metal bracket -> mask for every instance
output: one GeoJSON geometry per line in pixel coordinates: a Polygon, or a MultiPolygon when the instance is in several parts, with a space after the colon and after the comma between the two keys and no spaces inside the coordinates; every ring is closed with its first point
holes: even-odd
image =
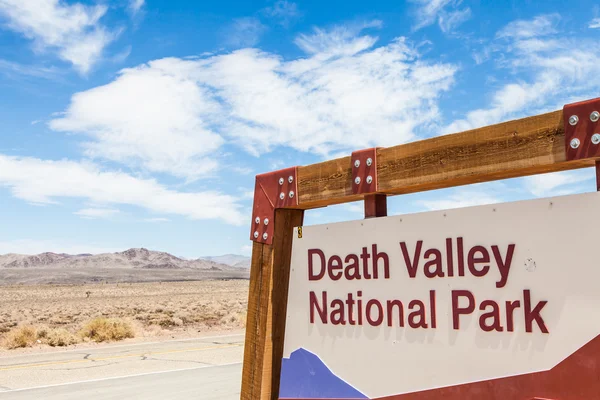
{"type": "Polygon", "coordinates": [[[256,179],[254,197],[250,238],[253,241],[266,244],[272,244],[273,238],[275,209],[291,207],[298,205],[297,187],[297,166],[285,169],[257,175],[256,179]]]}
{"type": "Polygon", "coordinates": [[[600,98],[571,104],[564,106],[563,110],[566,150],[566,157],[568,161],[600,157],[600,98]]]}
{"type": "Polygon", "coordinates": [[[367,194],[377,192],[378,187],[377,168],[377,147],[353,152],[351,157],[352,167],[352,190],[353,194],[367,194]]]}

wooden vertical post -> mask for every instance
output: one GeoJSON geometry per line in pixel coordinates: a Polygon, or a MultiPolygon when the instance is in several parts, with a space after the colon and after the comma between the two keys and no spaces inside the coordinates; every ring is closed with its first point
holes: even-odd
{"type": "Polygon", "coordinates": [[[365,196],[364,201],[364,208],[365,218],[383,217],[387,216],[387,196],[384,194],[370,194],[365,196]]]}
{"type": "Polygon", "coordinates": [[[273,243],[269,245],[255,242],[253,246],[247,319],[241,394],[241,400],[277,400],[279,391],[279,378],[284,341],[290,266],[293,232],[293,228],[302,225],[304,211],[292,209],[277,209],[275,213],[273,243]]]}

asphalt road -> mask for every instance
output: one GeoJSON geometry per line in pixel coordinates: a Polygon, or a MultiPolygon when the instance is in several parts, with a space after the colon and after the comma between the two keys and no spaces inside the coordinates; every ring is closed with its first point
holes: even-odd
{"type": "Polygon", "coordinates": [[[0,400],[33,399],[88,399],[194,399],[227,400],[239,399],[241,376],[241,364],[243,352],[243,334],[185,340],[97,347],[97,348],[22,355],[0,358],[0,400]]]}

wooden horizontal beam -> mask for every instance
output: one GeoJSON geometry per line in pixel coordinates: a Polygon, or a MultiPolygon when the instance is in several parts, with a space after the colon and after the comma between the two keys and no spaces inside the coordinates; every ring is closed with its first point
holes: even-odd
{"type": "MultiPolygon", "coordinates": [[[[507,122],[467,131],[387,148],[378,149],[377,156],[378,193],[390,195],[404,194],[509,178],[595,166],[595,159],[572,161],[566,161],[565,136],[562,110],[549,113],[507,122]]],[[[352,164],[350,156],[298,168],[298,208],[307,209],[360,200],[364,196],[352,194],[352,164]]]]}

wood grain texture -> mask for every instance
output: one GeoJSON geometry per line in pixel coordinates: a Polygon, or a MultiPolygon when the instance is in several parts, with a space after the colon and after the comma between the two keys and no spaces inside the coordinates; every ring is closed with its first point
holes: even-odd
{"type": "Polygon", "coordinates": [[[272,317],[271,321],[268,325],[272,330],[270,335],[272,347],[270,368],[271,367],[269,384],[272,389],[270,398],[273,400],[278,400],[281,367],[284,347],[284,343],[287,309],[291,258],[293,234],[293,227],[302,226],[304,214],[304,210],[276,210],[275,220],[278,224],[276,227],[276,235],[274,238],[274,252],[272,274],[272,279],[273,285],[271,299],[271,313],[272,317]]]}
{"type": "MultiPolygon", "coordinates": [[[[388,194],[403,194],[536,174],[594,166],[595,160],[567,162],[565,151],[565,140],[562,110],[554,112],[489,126],[477,129],[387,148],[380,148],[377,154],[378,192],[388,194]]],[[[305,209],[359,200],[363,197],[352,194],[352,185],[350,156],[334,160],[298,168],[299,207],[305,209]]]]}
{"type": "Polygon", "coordinates": [[[255,242],[253,244],[251,265],[245,342],[242,377],[241,400],[252,400],[261,399],[261,393],[263,378],[263,367],[265,356],[266,335],[269,297],[270,293],[273,246],[255,242]]]}
{"type": "Polygon", "coordinates": [[[293,228],[302,225],[304,210],[280,209],[275,211],[273,245],[254,243],[253,248],[250,278],[250,286],[242,379],[241,400],[269,400],[278,398],[279,386],[279,378],[285,331],[285,326],[293,228]]]}
{"type": "Polygon", "coordinates": [[[383,217],[387,216],[387,195],[383,194],[371,194],[365,196],[364,201],[364,212],[365,218],[370,218],[383,217]]]}

